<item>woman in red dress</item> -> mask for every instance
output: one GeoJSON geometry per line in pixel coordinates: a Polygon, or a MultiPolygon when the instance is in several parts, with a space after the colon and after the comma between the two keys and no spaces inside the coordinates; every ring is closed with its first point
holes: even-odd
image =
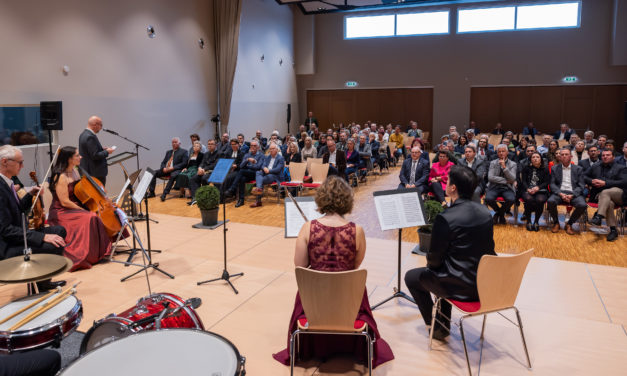
{"type": "Polygon", "coordinates": [[[61,225],[68,231],[65,239],[66,245],[64,255],[72,260],[74,264],[71,271],[91,268],[91,266],[109,255],[111,251],[111,241],[101,220],[98,215],[83,208],[73,192],[74,186],[81,179],[76,169],[80,162],[81,158],[76,147],[69,146],[61,148],[53,169],[50,188],[53,198],[48,217],[48,223],[52,225],[61,225]]]}
{"type": "MultiPolygon", "coordinates": [[[[304,224],[296,241],[294,266],[308,267],[315,270],[336,272],[357,269],[365,257],[366,239],[362,227],[346,220],[343,216],[352,210],[354,193],[346,181],[336,176],[329,176],[318,189],[315,200],[320,213],[325,214],[321,218],[304,224]]],[[[367,354],[364,337],[354,336],[306,335],[299,338],[299,359],[304,360],[313,358],[324,359],[337,354],[352,354],[361,362],[366,363],[367,354]]],[[[370,306],[365,288],[362,301],[356,320],[367,322],[370,333],[376,340],[374,347],[373,368],[394,358],[391,348],[380,336],[370,306]]],[[[297,329],[297,319],[306,317],[298,292],[289,325],[287,340],[288,348],[273,355],[276,360],[286,365],[290,365],[289,346],[290,334],[297,329]]]]}

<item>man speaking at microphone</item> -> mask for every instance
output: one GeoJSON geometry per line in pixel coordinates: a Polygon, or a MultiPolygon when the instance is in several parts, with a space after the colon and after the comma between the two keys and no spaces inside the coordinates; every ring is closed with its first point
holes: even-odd
{"type": "Polygon", "coordinates": [[[96,116],[91,116],[88,120],[87,128],[81,134],[79,138],[79,153],[82,158],[80,162],[80,167],[85,170],[88,174],[97,179],[104,185],[106,184],[106,178],[108,174],[107,157],[115,150],[111,147],[103,148],[96,135],[103,129],[102,119],[96,116]]]}

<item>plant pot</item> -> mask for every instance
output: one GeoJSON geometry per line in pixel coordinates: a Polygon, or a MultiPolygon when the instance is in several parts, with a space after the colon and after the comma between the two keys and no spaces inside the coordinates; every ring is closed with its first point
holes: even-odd
{"type": "Polygon", "coordinates": [[[200,209],[202,221],[202,225],[205,226],[212,226],[217,225],[219,208],[217,206],[216,208],[207,210],[204,210],[200,209]]]}
{"type": "Polygon", "coordinates": [[[430,249],[431,243],[432,234],[431,233],[423,232],[419,230],[417,230],[419,238],[419,250],[424,253],[428,253],[430,249]]]}

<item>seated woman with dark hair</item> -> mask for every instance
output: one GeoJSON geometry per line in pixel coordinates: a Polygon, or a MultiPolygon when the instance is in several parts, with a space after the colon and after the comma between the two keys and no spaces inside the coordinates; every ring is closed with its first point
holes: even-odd
{"type": "Polygon", "coordinates": [[[548,185],[550,180],[548,171],[539,152],[533,152],[530,158],[530,164],[526,166],[522,172],[521,185],[521,196],[525,203],[525,208],[524,215],[527,220],[526,229],[529,231],[539,231],[539,220],[544,209],[544,205],[548,198],[548,185]],[[531,211],[535,212],[535,216],[533,225],[531,221],[531,211]]]}
{"type": "Polygon", "coordinates": [[[446,186],[450,169],[455,164],[448,160],[450,159],[448,153],[440,150],[437,155],[439,161],[431,166],[430,174],[428,178],[430,191],[435,195],[436,199],[444,205],[446,205],[445,194],[446,186]]]}
{"type": "Polygon", "coordinates": [[[346,172],[346,177],[347,181],[350,175],[354,173],[355,175],[354,179],[352,183],[352,187],[357,186],[357,170],[359,169],[360,159],[359,151],[355,147],[355,140],[351,137],[347,142],[347,149],[345,150],[346,156],[347,165],[346,172]]]}
{"type": "Polygon", "coordinates": [[[459,153],[461,155],[465,154],[464,153],[465,147],[468,143],[468,140],[466,136],[465,135],[461,135],[459,138],[458,143],[455,147],[454,150],[455,153],[459,153]]]}
{"type": "MultiPolygon", "coordinates": [[[[321,218],[305,223],[302,227],[296,241],[294,261],[295,266],[307,267],[316,270],[330,272],[337,272],[358,269],[365,256],[366,246],[366,238],[362,227],[346,220],[344,216],[352,211],[353,203],[353,193],[350,187],[341,177],[329,176],[317,190],[315,200],[319,212],[325,215],[321,218]]],[[[300,337],[299,344],[299,359],[305,360],[313,358],[323,359],[335,354],[354,353],[361,362],[367,360],[367,353],[362,339],[352,336],[309,335],[300,337]]],[[[394,358],[391,348],[380,336],[370,306],[365,288],[357,319],[366,322],[375,341],[373,359],[373,368],[394,358]]],[[[289,325],[287,340],[288,348],[273,355],[274,359],[286,365],[290,364],[289,340],[291,334],[297,327],[297,320],[306,316],[298,292],[289,325]]]]}

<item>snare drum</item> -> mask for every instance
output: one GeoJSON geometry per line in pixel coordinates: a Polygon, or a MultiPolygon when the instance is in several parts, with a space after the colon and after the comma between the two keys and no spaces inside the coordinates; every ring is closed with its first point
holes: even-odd
{"type": "Polygon", "coordinates": [[[156,293],[146,297],[139,299],[135,306],[117,315],[112,314],[101,320],[95,322],[86,334],[81,344],[80,354],[90,351],[109,342],[143,331],[155,329],[154,319],[144,323],[140,320],[148,318],[163,311],[167,303],[169,303],[169,308],[174,308],[183,307],[175,315],[166,317],[161,320],[161,328],[181,328],[204,329],[201,319],[193,308],[184,306],[185,304],[184,300],[174,294],[164,293],[156,293]]]}
{"type": "MultiPolygon", "coordinates": [[[[7,330],[37,308],[59,295],[52,295],[51,297],[41,302],[4,323],[0,325],[0,352],[5,353],[28,350],[44,347],[52,344],[57,347],[62,339],[78,327],[83,315],[82,304],[80,300],[73,295],[69,295],[62,301],[47,311],[25,324],[16,331],[11,332],[7,330]]],[[[38,294],[14,301],[0,308],[0,319],[7,317],[38,299],[45,294],[38,294]]]]}
{"type": "Polygon", "coordinates": [[[187,329],[166,329],[157,331],[146,331],[123,338],[105,345],[82,356],[60,372],[60,375],[71,376],[82,376],[87,375],[94,376],[105,375],[128,376],[147,375],[196,375],[219,376],[237,376],[245,374],[245,358],[241,357],[236,347],[229,341],[223,337],[213,333],[199,330],[187,329]]]}

